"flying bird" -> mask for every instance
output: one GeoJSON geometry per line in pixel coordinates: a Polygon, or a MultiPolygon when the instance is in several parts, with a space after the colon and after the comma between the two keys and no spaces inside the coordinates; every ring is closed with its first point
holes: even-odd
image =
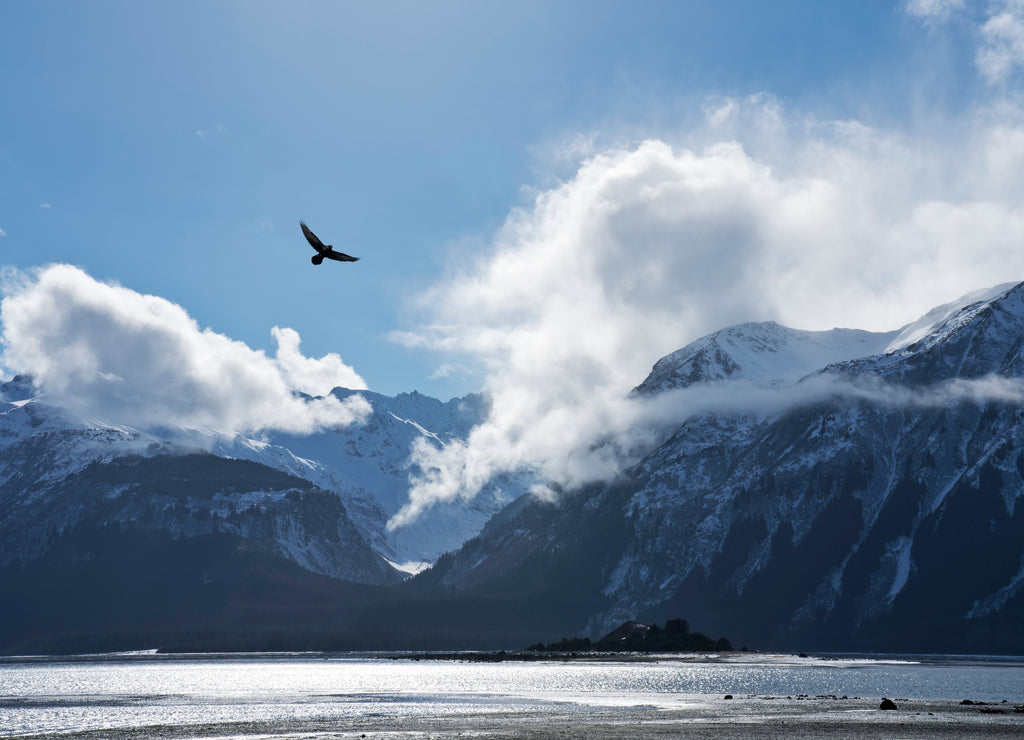
{"type": "Polygon", "coordinates": [[[338,261],[349,262],[357,261],[359,258],[343,253],[334,250],[332,245],[324,245],[321,241],[307,226],[304,222],[300,221],[300,226],[305,237],[312,247],[316,250],[317,254],[310,259],[314,265],[319,265],[326,258],[338,261]]]}

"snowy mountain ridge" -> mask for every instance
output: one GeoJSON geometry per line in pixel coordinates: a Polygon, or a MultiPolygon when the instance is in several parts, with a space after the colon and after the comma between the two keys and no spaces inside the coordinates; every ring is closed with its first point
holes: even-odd
{"type": "MultiPolygon", "coordinates": [[[[124,577],[138,588],[165,562],[190,564],[175,591],[188,597],[175,625],[195,626],[190,608],[204,608],[226,583],[228,611],[209,617],[230,632],[239,613],[279,626],[319,609],[315,627],[334,633],[336,608],[345,604],[354,629],[410,629],[404,609],[430,605],[414,620],[450,635],[488,623],[600,635],[628,619],[655,622],[682,616],[697,628],[761,648],[1016,653],[1024,649],[1024,505],[1024,283],[980,291],[936,309],[897,332],[797,331],[773,323],[737,325],[706,336],[661,359],[634,392],[648,400],[679,392],[710,399],[615,480],[560,492],[554,501],[525,495],[529,481],[512,476],[494,481],[481,497],[454,507],[435,507],[410,527],[388,532],[384,525],[406,499],[411,445],[463,439],[488,411],[479,395],[443,403],[414,392],[390,398],[360,390],[372,410],[365,423],[304,436],[277,433],[226,440],[195,430],[175,436],[82,420],[43,397],[22,377],[0,387],[0,583],[35,600],[47,592],[37,573],[71,587],[81,578],[94,586],[124,577]],[[410,571],[436,557],[436,564],[393,590],[371,588],[400,581],[394,562],[410,571]],[[361,599],[378,602],[359,613],[361,599]]],[[[35,626],[46,605],[8,627],[10,635],[45,635],[64,626],[35,626]]],[[[146,614],[124,624],[153,627],[146,614]]],[[[334,389],[341,401],[356,392],[334,389]]]]}
{"type": "Polygon", "coordinates": [[[689,417],[663,444],[613,483],[566,494],[557,506],[523,502],[501,514],[458,553],[440,563],[430,578],[456,591],[488,588],[487,583],[524,580],[547,594],[558,588],[530,579],[528,572],[566,572],[563,590],[591,583],[575,602],[581,604],[579,630],[594,637],[628,619],[655,621],[684,614],[689,621],[753,644],[831,649],[966,649],[970,645],[1019,651],[1024,643],[1016,626],[1024,615],[1024,505],[1024,395],[1001,392],[1024,385],[1024,284],[1008,284],[966,296],[893,333],[799,332],[770,323],[738,325],[704,337],[659,361],[636,392],[655,394],[681,388],[759,387],[779,390],[795,401],[750,412],[734,407],[689,417]],[[822,394],[813,390],[827,379],[837,388],[868,388],[887,392],[822,394]]]}
{"type": "MultiPolygon", "coordinates": [[[[169,465],[179,461],[181,470],[163,469],[158,475],[176,477],[182,488],[169,498],[153,491],[155,482],[132,486],[111,481],[105,499],[124,498],[119,507],[106,506],[103,522],[127,524],[142,511],[177,506],[178,517],[149,517],[148,522],[178,537],[212,531],[211,517],[221,516],[220,530],[258,538],[289,559],[315,572],[341,577],[352,574],[339,557],[346,548],[335,532],[300,532],[296,511],[288,511],[289,491],[316,488],[337,498],[338,511],[328,506],[331,521],[337,520],[345,538],[367,542],[384,562],[413,573],[477,532],[489,516],[519,492],[512,480],[504,489],[493,486],[471,503],[430,511],[409,526],[388,533],[384,524],[406,501],[409,471],[408,459],[413,439],[425,438],[433,444],[466,435],[484,411],[483,400],[477,395],[444,403],[414,392],[390,398],[360,390],[374,408],[366,423],[305,436],[269,433],[260,439],[237,437],[229,440],[209,431],[183,429],[146,431],[85,419],[41,395],[28,378],[18,376],[0,387],[0,532],[10,532],[0,547],[0,564],[42,555],[58,533],[99,516],[95,498],[103,483],[81,483],[82,476],[95,476],[98,465],[116,479],[125,460],[161,458],[169,465]],[[201,451],[227,461],[247,461],[296,478],[292,485],[264,474],[271,488],[241,491],[228,480],[223,483],[232,492],[198,497],[189,495],[189,468],[196,465],[201,451]],[[233,523],[224,518],[228,504],[239,510],[260,509],[271,518],[262,523],[239,519],[233,523]],[[181,505],[193,512],[186,518],[181,505]]],[[[376,565],[354,580],[373,580],[376,565]]],[[[343,400],[355,392],[336,388],[333,394],[343,400]]]]}
{"type": "MultiPolygon", "coordinates": [[[[827,576],[794,616],[795,624],[834,609],[844,597],[843,576],[872,530],[883,526],[885,509],[900,499],[900,485],[913,488],[916,513],[897,535],[884,543],[864,594],[860,597],[861,623],[888,612],[909,583],[914,566],[913,547],[924,522],[937,515],[956,487],[973,485],[995,451],[1012,440],[1016,449],[1024,433],[1014,421],[1022,413],[1019,407],[1000,408],[997,403],[977,405],[953,400],[950,412],[964,430],[942,445],[945,411],[892,407],[866,402],[792,409],[770,418],[699,418],[681,428],[671,449],[675,457],[683,450],[688,463],[667,458],[668,449],[657,450],[633,472],[648,482],[630,499],[628,515],[645,531],[687,502],[704,512],[669,555],[671,566],[651,569],[651,549],[668,534],[654,529],[635,541],[644,547],[628,552],[608,581],[605,593],[627,601],[633,611],[638,602],[653,605],[701,570],[708,572],[739,520],[761,519],[770,535],[760,541],[723,587],[741,595],[752,578],[765,569],[780,529],[788,528],[795,544],[806,540],[832,504],[840,500],[860,513],[865,533],[827,576]],[[975,445],[983,438],[990,441],[973,452],[961,440],[968,429],[975,445]],[[986,412],[1006,416],[1005,428],[985,421],[986,412]],[[819,489],[829,479],[832,492],[819,489]]],[[[913,387],[930,387],[950,380],[998,375],[1024,378],[1024,287],[1007,284],[974,293],[935,309],[899,332],[880,353],[829,363],[816,372],[851,378],[867,375],[913,387]]],[[[1000,485],[998,495],[1011,515],[1024,488],[1015,468],[1000,466],[1002,474],[1016,478],[1000,485]]],[[[876,348],[892,334],[876,336],[876,348]]]]}
{"type": "Polygon", "coordinates": [[[655,394],[700,383],[723,381],[745,381],[760,388],[778,388],[791,385],[803,377],[828,365],[881,352],[899,332],[876,333],[851,329],[834,329],[826,331],[808,331],[791,329],[770,321],[736,325],[707,335],[657,361],[649,375],[635,390],[643,394],[655,394]]]}
{"type": "Polygon", "coordinates": [[[937,307],[931,310],[918,320],[902,328],[890,345],[885,348],[883,354],[892,355],[920,345],[927,339],[929,344],[934,344],[940,341],[957,327],[965,325],[979,312],[985,309],[993,300],[997,300],[1014,288],[1015,283],[1005,283],[969,293],[954,301],[937,307]]]}
{"type": "MultiPolygon", "coordinates": [[[[367,391],[358,391],[374,410],[364,424],[324,431],[310,435],[268,434],[264,441],[238,439],[216,446],[217,454],[253,460],[304,478],[339,495],[350,515],[378,551],[391,561],[415,569],[429,563],[474,535],[497,510],[527,490],[527,482],[510,476],[492,482],[474,499],[428,510],[410,525],[388,531],[385,524],[407,502],[410,472],[409,455],[415,440],[421,439],[437,447],[451,440],[465,439],[471,428],[482,421],[486,410],[484,398],[476,394],[443,402],[416,392],[389,397],[367,391]]],[[[356,392],[336,388],[332,393],[341,400],[356,392]]]]}

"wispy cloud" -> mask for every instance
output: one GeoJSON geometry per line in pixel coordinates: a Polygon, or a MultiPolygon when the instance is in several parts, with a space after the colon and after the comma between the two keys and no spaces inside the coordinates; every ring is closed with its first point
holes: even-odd
{"type": "Polygon", "coordinates": [[[907,0],[905,7],[907,14],[928,21],[945,21],[955,12],[964,9],[966,0],[907,0]]]}
{"type": "Polygon", "coordinates": [[[427,378],[433,380],[458,376],[465,376],[470,374],[471,370],[467,366],[457,363],[441,363],[427,378]]]}
{"type": "Polygon", "coordinates": [[[7,235],[6,231],[4,231],[1,227],[0,230],[0,237],[6,237],[7,235]]]}
{"type": "Polygon", "coordinates": [[[852,378],[823,373],[781,389],[764,388],[741,382],[723,382],[697,385],[667,392],[653,398],[635,399],[635,426],[663,423],[675,424],[679,420],[706,413],[746,414],[770,417],[798,408],[825,403],[833,405],[868,403],[885,409],[904,408],[934,409],[960,404],[984,405],[990,402],[1024,406],[1024,379],[992,375],[979,378],[955,379],[921,387],[913,387],[887,382],[869,374],[852,378]]]}
{"type": "Polygon", "coordinates": [[[179,427],[210,429],[227,435],[271,429],[299,432],[357,423],[370,413],[370,406],[358,395],[341,402],[336,397],[303,398],[294,391],[323,395],[336,385],[357,389],[367,387],[360,377],[334,354],[318,359],[304,357],[299,351],[300,336],[291,329],[273,328],[278,350],[276,358],[199,325],[179,306],[156,296],[144,295],[118,285],[96,281],[79,268],[67,265],[52,265],[27,273],[7,271],[0,311],[4,367],[33,376],[45,393],[88,417],[140,427],[179,427]]]}
{"type": "Polygon", "coordinates": [[[990,0],[969,5],[965,0],[907,0],[905,7],[907,14],[920,20],[931,28],[938,28],[957,17],[977,41],[975,60],[977,71],[985,81],[991,84],[1002,84],[1024,67],[1024,0],[990,0]],[[984,7],[979,14],[979,5],[984,7]]]}
{"type": "Polygon", "coordinates": [[[39,207],[42,209],[46,210],[50,210],[54,207],[48,202],[42,202],[39,207]]]}
{"type": "Polygon", "coordinates": [[[977,55],[977,65],[982,75],[991,82],[1002,82],[1024,65],[1024,0],[1002,0],[991,5],[991,13],[981,29],[982,45],[977,55]]]}
{"type": "Polygon", "coordinates": [[[197,129],[194,134],[201,139],[205,139],[214,136],[226,133],[226,127],[221,124],[217,124],[213,129],[197,129]]]}
{"type": "MultiPolygon", "coordinates": [[[[889,383],[867,376],[850,379],[824,373],[780,389],[762,387],[741,381],[702,383],[652,396],[633,396],[614,399],[591,409],[592,415],[583,421],[599,424],[584,437],[574,436],[565,447],[516,460],[520,467],[530,465],[540,473],[539,478],[567,487],[610,478],[641,459],[690,418],[712,413],[766,420],[799,408],[822,404],[837,406],[865,403],[888,409],[901,408],[930,409],[965,403],[981,405],[991,402],[1024,406],[1024,380],[993,375],[974,379],[956,379],[917,389],[889,383]],[[550,463],[558,455],[557,467],[550,463]]],[[[411,462],[423,472],[415,477],[409,501],[389,522],[390,529],[405,526],[434,504],[470,496],[475,486],[482,486],[495,471],[513,467],[511,458],[505,454],[508,437],[499,433],[496,425],[484,425],[472,433],[489,435],[488,439],[471,438],[468,444],[453,443],[439,449],[421,441],[414,443],[411,462]]],[[[553,417],[546,441],[550,444],[578,430],[564,425],[567,415],[553,417]]],[[[546,499],[553,498],[553,488],[540,483],[533,492],[546,499]]]]}

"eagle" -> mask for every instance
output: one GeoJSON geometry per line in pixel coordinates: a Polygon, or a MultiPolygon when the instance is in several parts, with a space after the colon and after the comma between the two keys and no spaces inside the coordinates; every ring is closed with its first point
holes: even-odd
{"type": "Polygon", "coordinates": [[[321,241],[307,226],[304,222],[300,221],[300,227],[305,237],[311,246],[316,250],[317,254],[310,259],[314,265],[318,265],[322,263],[325,258],[345,262],[353,262],[360,259],[334,250],[332,245],[324,245],[321,241]]]}

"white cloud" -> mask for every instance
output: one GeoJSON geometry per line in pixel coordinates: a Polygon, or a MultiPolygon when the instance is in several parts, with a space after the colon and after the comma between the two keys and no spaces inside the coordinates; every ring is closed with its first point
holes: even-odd
{"type": "Polygon", "coordinates": [[[714,383],[670,391],[658,397],[638,400],[636,406],[641,410],[637,415],[640,424],[674,423],[679,419],[711,412],[740,413],[769,416],[796,408],[824,403],[843,404],[866,402],[884,408],[939,408],[957,404],[983,405],[990,402],[1024,406],[1024,380],[994,375],[968,379],[955,379],[924,387],[915,388],[887,383],[869,376],[851,379],[823,373],[782,389],[767,389],[740,382],[714,383]]]}
{"type": "Polygon", "coordinates": [[[689,134],[685,146],[659,140],[608,150],[582,163],[574,178],[539,194],[532,206],[513,211],[485,257],[424,295],[420,307],[430,322],[404,335],[405,343],[448,351],[485,369],[493,412],[463,445],[417,449],[414,460],[425,473],[414,481],[410,504],[392,523],[400,525],[434,502],[472,496],[493,473],[526,467],[569,485],[610,475],[650,440],[636,438],[634,422],[644,414],[624,397],[646,375],[655,360],[703,334],[740,321],[773,319],[801,329],[829,329],[836,325],[889,331],[968,291],[1024,277],[1024,166],[1024,113],[1011,107],[978,112],[952,136],[919,138],[876,130],[856,122],[821,121],[789,114],[776,100],[763,96],[745,100],[721,100],[708,107],[706,130],[689,134]]]}
{"type": "Polygon", "coordinates": [[[0,237],[6,237],[7,235],[7,234],[1,227],[0,229],[0,237]]]}
{"type": "Polygon", "coordinates": [[[292,388],[313,395],[324,395],[337,387],[355,390],[364,390],[368,387],[363,379],[334,352],[319,358],[307,358],[299,350],[301,340],[299,335],[295,330],[288,328],[280,328],[275,326],[272,330],[272,335],[277,343],[276,361],[281,370],[285,373],[292,388]]]}
{"type": "Polygon", "coordinates": [[[44,202],[40,204],[40,208],[44,210],[50,210],[54,207],[48,202],[44,202]]]}
{"type": "Polygon", "coordinates": [[[456,363],[441,363],[427,378],[433,380],[458,376],[467,376],[471,374],[471,369],[464,365],[456,363]]]}
{"type": "Polygon", "coordinates": [[[907,14],[932,27],[943,25],[956,15],[960,15],[967,20],[966,27],[975,35],[978,45],[975,55],[975,64],[979,73],[988,83],[997,84],[1004,83],[1024,65],[1024,0],[990,0],[984,4],[983,22],[977,15],[968,12],[968,4],[963,0],[907,0],[905,7],[907,14]]]}
{"type": "Polygon", "coordinates": [[[905,7],[908,14],[929,21],[945,21],[955,12],[963,9],[965,5],[964,0],[907,0],[905,7]]]}
{"type": "Polygon", "coordinates": [[[329,426],[346,425],[361,421],[371,410],[363,398],[356,396],[343,403],[333,396],[304,400],[293,391],[322,392],[333,382],[352,388],[366,388],[361,379],[334,354],[318,359],[304,358],[298,350],[299,336],[290,329],[273,329],[279,348],[276,359],[209,329],[201,329],[181,307],[157,296],[145,295],[117,285],[96,281],[79,268],[58,263],[28,273],[8,272],[0,313],[2,324],[3,365],[13,371],[31,374],[44,392],[86,416],[141,427],[165,426],[210,429],[227,435],[273,428],[302,433],[329,426]]]}
{"type": "Polygon", "coordinates": [[[990,82],[1003,82],[1015,71],[1024,65],[1024,0],[1004,0],[992,4],[989,17],[981,28],[982,45],[977,55],[976,60],[980,73],[990,82]]]}

